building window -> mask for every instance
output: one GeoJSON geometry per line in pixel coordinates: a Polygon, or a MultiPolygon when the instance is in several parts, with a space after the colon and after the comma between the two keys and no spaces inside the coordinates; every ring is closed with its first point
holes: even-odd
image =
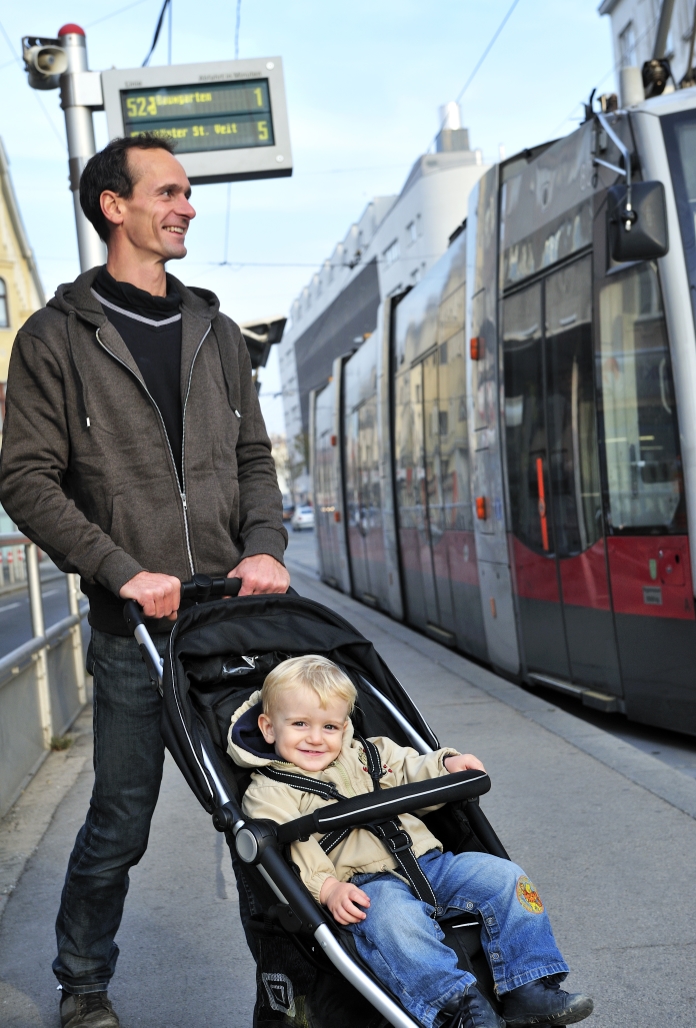
{"type": "Polygon", "coordinates": [[[620,58],[620,67],[624,67],[633,66],[635,59],[636,44],[634,24],[631,20],[619,34],[620,58]]]}
{"type": "Polygon", "coordinates": [[[9,328],[9,318],[6,283],[4,279],[0,278],[0,328],[9,328]]]}
{"type": "Polygon", "coordinates": [[[415,220],[409,223],[406,227],[406,231],[408,240],[408,245],[412,245],[416,242],[418,237],[418,233],[417,226],[415,220]]]}
{"type": "Polygon", "coordinates": [[[383,253],[384,260],[387,267],[391,266],[400,257],[400,253],[398,240],[394,240],[383,253]]]}
{"type": "Polygon", "coordinates": [[[6,404],[6,382],[0,382],[0,432],[2,432],[5,420],[6,404]]]}

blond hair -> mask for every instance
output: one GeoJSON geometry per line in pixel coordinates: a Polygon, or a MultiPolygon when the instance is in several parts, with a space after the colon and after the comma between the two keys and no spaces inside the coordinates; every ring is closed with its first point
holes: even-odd
{"type": "Polygon", "coordinates": [[[339,698],[348,704],[348,713],[352,713],[357,697],[357,691],[348,676],[336,664],[324,657],[317,655],[305,655],[284,660],[267,675],[262,688],[261,698],[264,713],[269,715],[277,708],[279,696],[285,691],[298,686],[308,688],[315,693],[322,707],[326,708],[330,699],[339,698]]]}

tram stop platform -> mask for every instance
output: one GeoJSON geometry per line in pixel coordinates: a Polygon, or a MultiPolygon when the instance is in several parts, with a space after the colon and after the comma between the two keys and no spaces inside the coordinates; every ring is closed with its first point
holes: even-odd
{"type": "MultiPolygon", "coordinates": [[[[561,948],[573,970],[567,987],[594,995],[595,1009],[587,1028],[687,1028],[696,1007],[696,891],[693,886],[693,855],[696,851],[696,780],[431,641],[318,582],[311,537],[291,541],[287,560],[298,592],[333,608],[371,639],[442,740],[483,759],[494,786],[481,803],[512,857],[525,868],[544,898],[561,948]]],[[[124,1028],[244,1028],[251,1025],[255,971],[238,920],[235,883],[224,844],[169,757],[147,854],[133,874],[118,941],[122,953],[110,993],[124,1028]]],[[[53,1028],[58,1025],[58,994],[50,968],[54,946],[53,926],[69,852],[88,806],[92,777],[89,715],[78,722],[72,748],[52,755],[0,826],[0,1021],[2,1028],[53,1028]]]]}

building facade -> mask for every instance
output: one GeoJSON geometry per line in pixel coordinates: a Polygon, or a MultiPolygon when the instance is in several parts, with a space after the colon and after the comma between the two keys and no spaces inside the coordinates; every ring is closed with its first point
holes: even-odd
{"type": "MultiPolygon", "coordinates": [[[[289,321],[279,348],[279,355],[287,442],[291,461],[299,462],[307,451],[309,391],[323,387],[329,379],[334,359],[355,350],[375,329],[380,301],[414,286],[445,251],[451,235],[465,218],[469,193],[488,166],[483,163],[481,151],[469,149],[468,131],[460,126],[457,112],[450,103],[442,112],[435,153],[426,153],[416,160],[399,195],[375,196],[292,304],[289,321]]],[[[295,487],[297,500],[306,500],[310,490],[308,475],[297,477],[295,487]]]]}
{"type": "MultiPolygon", "coordinates": [[[[610,17],[616,69],[631,66],[643,67],[644,62],[652,58],[658,23],[663,0],[603,0],[599,8],[599,13],[610,17]]],[[[694,25],[695,12],[693,0],[675,0],[666,54],[670,59],[673,74],[678,83],[687,72],[691,37],[694,25]]]]}
{"type": "Polygon", "coordinates": [[[28,241],[19,210],[10,175],[9,164],[3,145],[0,139],[0,433],[4,422],[5,406],[5,387],[12,344],[17,331],[29,316],[46,303],[34,256],[28,241]]]}

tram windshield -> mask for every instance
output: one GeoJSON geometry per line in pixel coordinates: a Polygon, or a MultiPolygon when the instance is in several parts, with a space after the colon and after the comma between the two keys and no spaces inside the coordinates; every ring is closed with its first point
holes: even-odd
{"type": "Polygon", "coordinates": [[[692,300],[696,314],[696,110],[691,110],[663,117],[662,122],[666,145],[672,176],[683,244],[691,288],[692,300]]]}

